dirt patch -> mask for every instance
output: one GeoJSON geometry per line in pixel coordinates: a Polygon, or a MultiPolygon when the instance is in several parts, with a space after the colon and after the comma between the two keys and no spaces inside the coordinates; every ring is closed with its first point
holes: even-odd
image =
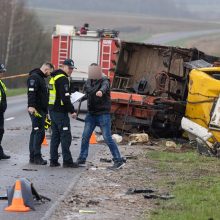
{"type": "Polygon", "coordinates": [[[149,160],[145,157],[145,152],[148,148],[148,146],[133,145],[131,146],[122,146],[120,147],[124,155],[131,156],[127,161],[126,165],[123,169],[116,171],[107,170],[106,167],[112,165],[106,162],[100,162],[98,158],[106,158],[111,159],[107,149],[101,151],[97,157],[97,161],[94,161],[93,166],[89,165],[81,177],[74,190],[63,202],[62,200],[60,207],[56,210],[51,219],[56,220],[61,219],[129,219],[127,220],[137,219],[143,216],[147,216],[149,211],[153,208],[154,204],[151,200],[144,199],[144,194],[127,194],[129,189],[139,189],[154,188],[151,182],[151,180],[156,178],[157,171],[154,169],[149,167],[149,160]],[[86,213],[91,211],[96,213],[86,213]]]}
{"type": "MultiPolygon", "coordinates": [[[[111,159],[107,147],[100,151],[95,160],[90,163],[82,175],[73,191],[69,193],[68,197],[63,200],[53,214],[50,219],[55,220],[66,219],[70,220],[74,219],[111,220],[125,219],[129,220],[158,219],[178,219],[180,215],[183,219],[209,219],[210,215],[210,210],[215,206],[220,194],[219,181],[219,172],[220,162],[215,158],[201,156],[193,150],[185,143],[180,144],[176,141],[176,148],[171,147],[171,150],[166,149],[164,144],[168,140],[158,140],[152,145],[130,145],[119,146],[124,155],[131,155],[131,159],[127,161],[126,165],[123,169],[116,171],[107,170],[106,167],[110,165],[107,159],[100,163],[100,158],[104,158],[111,159]],[[153,189],[154,193],[130,193],[135,189],[153,189]],[[201,205],[198,201],[202,201],[206,205],[201,205]]],[[[212,216],[219,216],[220,211],[216,208],[212,216]]]]}
{"type": "MultiPolygon", "coordinates": [[[[170,140],[161,139],[156,141],[152,139],[148,144],[138,145],[120,145],[121,153],[128,158],[124,168],[117,171],[113,171],[106,169],[110,164],[111,157],[107,147],[101,150],[96,157],[96,161],[88,162],[85,170],[73,191],[69,195],[65,200],[63,200],[50,219],[52,220],[65,219],[75,219],[112,220],[125,219],[129,220],[144,219],[148,219],[163,202],[167,203],[167,200],[171,200],[175,198],[172,191],[179,177],[187,179],[186,171],[177,168],[186,161],[181,157],[194,149],[185,141],[173,141],[172,146],[170,140]],[[133,191],[150,190],[154,191],[151,193],[129,193],[133,191]],[[179,163],[179,157],[182,161],[179,163]],[[174,170],[174,164],[176,167],[174,170]]],[[[190,174],[188,173],[190,179],[196,179],[203,175],[206,171],[205,167],[201,167],[190,174]]]]}

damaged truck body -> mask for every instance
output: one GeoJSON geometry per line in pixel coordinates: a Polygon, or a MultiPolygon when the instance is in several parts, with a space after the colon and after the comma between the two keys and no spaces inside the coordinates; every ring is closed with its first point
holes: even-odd
{"type": "Polygon", "coordinates": [[[196,144],[199,152],[206,155],[213,156],[220,156],[220,95],[220,68],[218,62],[218,66],[201,68],[195,68],[190,72],[189,77],[188,95],[187,100],[185,115],[181,122],[182,127],[188,134],[189,139],[196,144]]]}
{"type": "Polygon", "coordinates": [[[121,42],[120,50],[116,64],[114,69],[110,70],[114,72],[114,78],[112,82],[112,90],[111,94],[112,106],[111,112],[113,121],[112,125],[112,129],[120,133],[125,133],[141,131],[145,131],[157,137],[177,137],[182,134],[181,121],[185,114],[187,103],[188,92],[189,74],[192,69],[200,67],[208,67],[220,58],[208,55],[194,48],[190,49],[168,46],[155,45],[131,42],[121,42]]]}

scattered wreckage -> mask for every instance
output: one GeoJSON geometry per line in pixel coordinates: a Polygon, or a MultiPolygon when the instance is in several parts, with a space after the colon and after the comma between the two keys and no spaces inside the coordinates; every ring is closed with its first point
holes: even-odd
{"type": "Polygon", "coordinates": [[[112,91],[111,95],[112,103],[112,107],[111,111],[113,118],[113,124],[112,129],[118,133],[131,133],[139,131],[144,131],[156,137],[180,137],[183,132],[182,128],[190,134],[190,139],[205,146],[213,154],[217,154],[216,150],[219,146],[218,141],[220,141],[220,101],[218,98],[220,91],[220,67],[213,67],[213,64],[220,60],[220,57],[211,56],[194,48],[183,48],[168,46],[155,45],[131,42],[121,42],[121,46],[115,68],[110,70],[114,73],[114,78],[112,82],[112,91]],[[203,128],[203,134],[198,128],[198,126],[203,128]],[[180,122],[183,118],[182,127],[180,122]]]}

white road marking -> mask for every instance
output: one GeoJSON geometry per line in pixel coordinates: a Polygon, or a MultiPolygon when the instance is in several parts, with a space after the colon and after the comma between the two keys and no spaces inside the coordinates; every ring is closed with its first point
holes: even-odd
{"type": "Polygon", "coordinates": [[[10,117],[6,119],[5,120],[5,121],[9,121],[15,119],[15,117],[10,117]]]}

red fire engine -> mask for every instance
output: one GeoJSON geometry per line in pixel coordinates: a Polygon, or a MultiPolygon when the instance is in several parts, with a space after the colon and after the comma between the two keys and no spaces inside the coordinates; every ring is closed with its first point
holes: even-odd
{"type": "Polygon", "coordinates": [[[88,67],[91,63],[96,63],[102,67],[103,73],[110,77],[110,79],[114,76],[110,74],[110,69],[114,68],[115,61],[115,57],[118,49],[117,46],[119,41],[118,36],[119,32],[114,30],[103,29],[99,29],[94,31],[90,30],[83,34],[76,27],[68,25],[56,25],[54,32],[52,36],[52,62],[55,66],[55,68],[59,68],[62,64],[62,63],[66,58],[70,58],[74,60],[76,68],[71,77],[71,82],[74,82],[75,87],[81,88],[85,81],[88,77],[87,71],[88,67]]]}

